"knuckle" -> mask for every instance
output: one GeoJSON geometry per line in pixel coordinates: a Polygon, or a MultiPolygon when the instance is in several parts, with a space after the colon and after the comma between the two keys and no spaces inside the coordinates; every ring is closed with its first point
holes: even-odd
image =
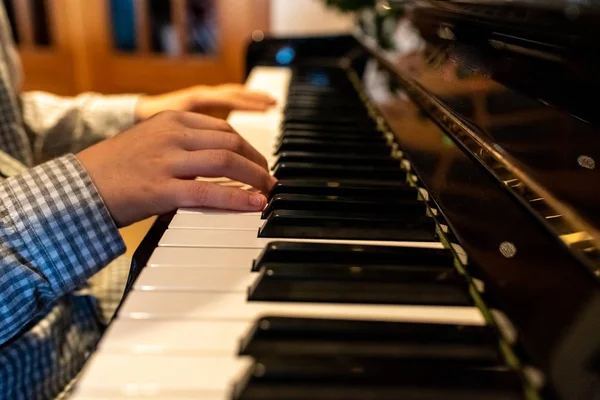
{"type": "Polygon", "coordinates": [[[176,145],[178,136],[176,130],[168,128],[163,130],[162,130],[157,133],[156,142],[157,145],[171,148],[172,146],[176,145]]]}
{"type": "Polygon", "coordinates": [[[217,128],[218,130],[231,132],[235,132],[234,130],[229,123],[223,120],[220,120],[218,123],[217,128]]]}
{"type": "Polygon", "coordinates": [[[216,152],[214,156],[214,160],[216,167],[221,169],[225,169],[232,165],[233,161],[233,155],[234,154],[229,151],[225,150],[221,150],[216,152]]]}
{"type": "Polygon", "coordinates": [[[194,185],[190,185],[188,195],[192,200],[194,204],[203,205],[208,203],[210,195],[210,187],[202,182],[198,182],[198,183],[194,185]]]}
{"type": "Polygon", "coordinates": [[[156,116],[156,118],[169,123],[178,123],[181,119],[183,113],[179,111],[169,110],[164,110],[159,112],[156,116]]]}
{"type": "Polygon", "coordinates": [[[233,207],[235,207],[239,202],[240,204],[240,197],[238,192],[233,190],[226,193],[225,196],[224,200],[228,206],[233,207]]]}
{"type": "Polygon", "coordinates": [[[240,136],[234,135],[230,135],[228,146],[229,149],[234,152],[239,153],[244,150],[244,141],[240,136]]]}
{"type": "Polygon", "coordinates": [[[155,159],[155,165],[159,165],[165,170],[168,175],[172,175],[179,171],[184,170],[186,165],[191,162],[187,154],[182,154],[178,151],[172,151],[168,152],[161,152],[161,155],[155,159]]]}
{"type": "Polygon", "coordinates": [[[261,154],[260,156],[261,158],[261,162],[264,166],[268,167],[268,162],[266,158],[261,154]]]}

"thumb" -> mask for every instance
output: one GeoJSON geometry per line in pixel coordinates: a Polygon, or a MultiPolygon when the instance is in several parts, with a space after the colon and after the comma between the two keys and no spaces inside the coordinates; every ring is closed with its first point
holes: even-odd
{"type": "Polygon", "coordinates": [[[218,184],[193,180],[174,180],[171,185],[170,192],[175,194],[175,199],[176,207],[206,207],[242,211],[261,211],[266,205],[267,201],[265,196],[259,193],[252,192],[232,187],[222,186],[218,184]]]}

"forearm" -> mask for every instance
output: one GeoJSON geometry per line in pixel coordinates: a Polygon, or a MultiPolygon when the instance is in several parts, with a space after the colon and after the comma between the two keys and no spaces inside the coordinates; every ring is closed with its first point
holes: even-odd
{"type": "Polygon", "coordinates": [[[104,96],[93,93],[85,93],[75,97],[61,97],[41,92],[28,92],[21,95],[24,126],[32,139],[36,161],[41,162],[70,152],[75,153],[106,138],[114,135],[132,126],[135,122],[135,111],[139,96],[132,95],[114,96],[104,96]]]}
{"type": "Polygon", "coordinates": [[[112,219],[89,177],[72,154],[39,166],[0,183],[0,344],[4,343],[20,331],[28,323],[52,306],[56,300],[80,286],[90,277],[124,251],[124,244],[112,219]]]}

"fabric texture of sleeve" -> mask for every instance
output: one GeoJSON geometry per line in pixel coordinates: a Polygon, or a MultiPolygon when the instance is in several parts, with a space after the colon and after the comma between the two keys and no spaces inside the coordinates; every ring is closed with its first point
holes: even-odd
{"type": "Polygon", "coordinates": [[[30,322],[50,308],[61,297],[81,286],[92,276],[125,250],[125,246],[116,226],[89,176],[73,155],[67,155],[31,169],[24,173],[0,182],[0,344],[4,343],[19,332],[30,322]]]}
{"type": "Polygon", "coordinates": [[[42,92],[26,92],[21,95],[21,99],[24,125],[33,145],[34,156],[36,164],[68,153],[75,153],[106,138],[114,135],[132,126],[135,122],[135,108],[139,99],[138,95],[105,96],[93,93],[85,93],[75,97],[62,97],[42,92]]]}

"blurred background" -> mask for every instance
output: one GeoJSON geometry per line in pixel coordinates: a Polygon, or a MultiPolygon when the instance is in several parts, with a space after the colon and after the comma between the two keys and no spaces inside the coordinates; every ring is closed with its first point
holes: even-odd
{"type": "MultiPolygon", "coordinates": [[[[72,95],[86,91],[106,93],[160,93],[194,85],[245,81],[245,48],[251,37],[260,38],[268,34],[296,36],[348,32],[353,24],[352,17],[326,7],[324,0],[3,0],[22,61],[24,73],[23,90],[42,90],[62,95],[72,95]]],[[[153,222],[149,219],[120,230],[127,245],[129,256],[133,253],[153,222]]]]}
{"type": "Polygon", "coordinates": [[[3,0],[5,5],[22,58],[25,73],[24,90],[44,90],[59,94],[68,95],[90,90],[106,93],[158,93],[198,84],[215,84],[229,82],[243,82],[245,48],[252,35],[259,38],[263,35],[304,35],[346,32],[352,26],[352,18],[325,7],[323,0],[3,0]]]}

